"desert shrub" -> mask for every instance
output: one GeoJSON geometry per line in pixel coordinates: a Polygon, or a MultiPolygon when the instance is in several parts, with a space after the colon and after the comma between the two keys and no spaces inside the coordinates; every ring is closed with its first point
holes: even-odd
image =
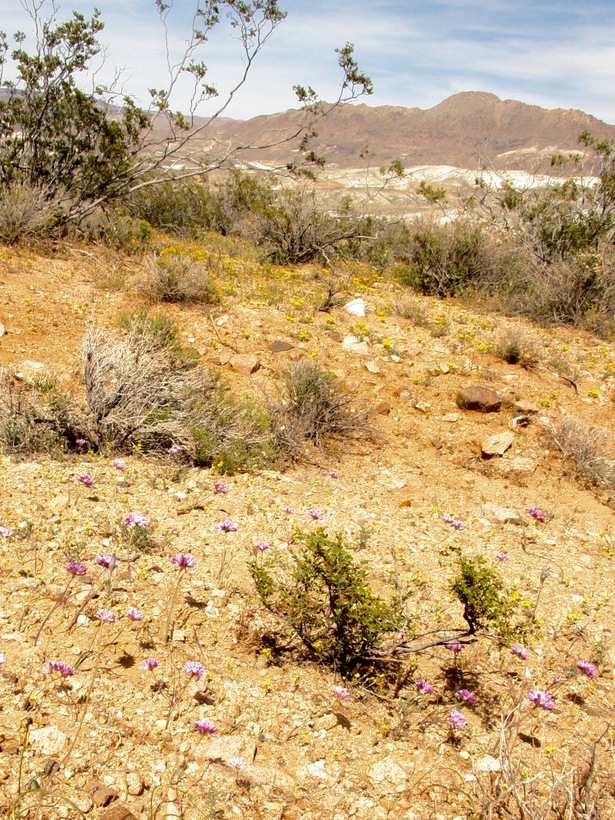
{"type": "Polygon", "coordinates": [[[487,230],[472,219],[461,219],[442,224],[434,219],[421,218],[410,226],[410,240],[404,253],[397,255],[396,276],[401,283],[407,285],[424,294],[442,297],[458,296],[473,290],[493,290],[505,280],[511,281],[513,259],[508,257],[506,249],[498,244],[487,230]]]}
{"type": "Polygon", "coordinates": [[[43,190],[30,185],[22,181],[14,181],[4,187],[0,193],[0,242],[9,245],[25,240],[43,236],[48,232],[54,221],[54,205],[46,196],[43,190]]]}
{"type": "Polygon", "coordinates": [[[562,453],[565,460],[571,463],[578,478],[589,486],[615,494],[615,449],[613,445],[613,433],[608,430],[588,424],[571,416],[563,416],[549,421],[547,428],[549,437],[562,453]]]}
{"type": "Polygon", "coordinates": [[[179,329],[172,319],[160,312],[153,312],[144,307],[130,313],[120,313],[117,322],[119,327],[130,335],[140,336],[145,342],[149,341],[152,350],[162,350],[166,352],[173,366],[180,369],[195,366],[198,362],[198,355],[193,348],[182,346],[179,329]]]}
{"type": "Polygon", "coordinates": [[[362,220],[352,213],[350,203],[346,202],[340,214],[333,214],[324,210],[317,204],[315,191],[293,190],[283,190],[272,205],[264,210],[259,216],[258,225],[258,241],[268,249],[270,259],[277,264],[301,264],[317,260],[329,261],[331,256],[342,253],[344,249],[356,251],[356,242],[363,232],[362,220]],[[352,249],[349,244],[352,240],[356,241],[352,249]]]}
{"type": "Polygon", "coordinates": [[[375,431],[369,424],[369,411],[354,409],[352,399],[343,385],[332,373],[322,370],[317,363],[300,361],[282,373],[281,402],[270,405],[271,423],[281,457],[301,461],[304,455],[303,445],[306,440],[319,446],[334,438],[375,437],[375,431]]]}
{"type": "Polygon", "coordinates": [[[539,363],[539,355],[536,343],[526,332],[519,328],[511,328],[502,333],[497,339],[495,345],[495,354],[504,361],[510,364],[518,364],[527,369],[534,367],[539,363]]]}
{"type": "Polygon", "coordinates": [[[343,535],[339,533],[331,538],[320,528],[311,533],[297,533],[296,539],[300,546],[292,552],[293,566],[285,574],[278,565],[267,565],[257,560],[251,561],[250,570],[262,603],[270,610],[283,618],[290,625],[313,656],[347,676],[374,663],[373,654],[380,649],[386,636],[400,629],[403,624],[403,617],[397,603],[388,602],[376,595],[369,587],[365,568],[357,562],[345,545],[343,535]]]}
{"type": "Polygon", "coordinates": [[[451,589],[457,596],[464,607],[463,617],[468,625],[470,633],[474,634],[480,629],[493,628],[502,641],[507,641],[516,633],[512,620],[515,610],[514,604],[505,597],[505,585],[501,574],[487,564],[481,555],[474,559],[459,555],[459,572],[451,582],[451,589]]]}
{"type": "Polygon", "coordinates": [[[0,373],[0,444],[8,450],[20,452],[48,452],[74,447],[76,440],[81,437],[84,428],[69,393],[62,388],[56,376],[52,374],[36,376],[30,381],[18,381],[11,372],[5,370],[0,373]]]}
{"type": "Polygon", "coordinates": [[[217,290],[213,279],[206,264],[195,261],[189,257],[178,253],[168,253],[157,256],[148,256],[144,264],[145,276],[139,285],[141,293],[148,299],[153,302],[205,303],[209,304],[217,301],[217,290]]]}
{"type": "Polygon", "coordinates": [[[274,454],[267,413],[252,402],[236,398],[218,376],[199,366],[174,346],[172,330],[158,320],[154,325],[160,333],[157,341],[146,321],[141,324],[139,315],[122,339],[102,330],[89,329],[82,346],[82,361],[90,430],[89,439],[95,447],[112,447],[118,450],[165,453],[172,444],[179,445],[187,459],[200,466],[216,465],[221,472],[233,472],[255,466],[274,454]]]}

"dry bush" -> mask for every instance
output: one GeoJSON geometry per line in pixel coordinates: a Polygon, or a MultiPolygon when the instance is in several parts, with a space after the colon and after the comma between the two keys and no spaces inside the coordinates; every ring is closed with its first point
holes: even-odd
{"type": "Polygon", "coordinates": [[[549,421],[547,428],[550,438],[561,451],[564,458],[572,463],[579,479],[593,487],[611,493],[615,492],[615,450],[613,446],[613,433],[605,429],[587,424],[570,416],[564,416],[549,421]]]}
{"type": "Polygon", "coordinates": [[[308,441],[319,447],[330,439],[366,438],[375,439],[377,433],[369,423],[370,411],[354,409],[352,399],[342,383],[332,374],[322,370],[315,362],[298,362],[282,373],[282,400],[269,408],[273,430],[281,457],[291,461],[302,461],[305,457],[304,442],[308,441]]]}
{"type": "Polygon", "coordinates": [[[43,190],[31,186],[24,182],[15,182],[5,187],[0,194],[0,242],[9,245],[17,243],[23,240],[43,236],[53,223],[54,213],[54,204],[47,199],[43,190]]]}
{"type": "Polygon", "coordinates": [[[195,365],[194,359],[178,358],[178,350],[168,343],[169,329],[155,322],[153,327],[166,333],[162,339],[152,334],[152,328],[136,321],[123,338],[117,339],[104,330],[90,328],[83,342],[82,357],[86,399],[91,425],[90,441],[97,447],[111,446],[119,450],[138,449],[145,452],[164,452],[173,444],[180,446],[191,461],[200,466],[217,465],[221,472],[233,472],[258,465],[263,459],[274,456],[268,414],[252,402],[237,399],[219,379],[203,368],[195,365]]]}
{"type": "Polygon", "coordinates": [[[218,298],[215,283],[206,265],[179,254],[166,254],[162,256],[149,256],[145,262],[145,278],[140,284],[140,290],[145,297],[155,303],[163,302],[184,303],[204,303],[208,304],[216,302],[218,298]]]}
{"type": "Polygon", "coordinates": [[[509,364],[518,364],[527,369],[534,367],[539,363],[540,358],[537,344],[535,340],[520,328],[510,328],[501,334],[496,341],[495,346],[495,352],[498,357],[509,364]]]}
{"type": "Polygon", "coordinates": [[[18,380],[12,372],[4,370],[0,372],[0,444],[6,449],[16,452],[50,452],[74,446],[76,440],[82,436],[83,422],[75,411],[70,394],[60,387],[57,377],[50,375],[37,376],[31,381],[18,380]]]}

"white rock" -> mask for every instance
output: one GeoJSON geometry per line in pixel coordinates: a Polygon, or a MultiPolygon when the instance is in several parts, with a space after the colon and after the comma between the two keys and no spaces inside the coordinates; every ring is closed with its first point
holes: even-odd
{"type": "Polygon", "coordinates": [[[30,741],[32,745],[44,755],[51,756],[58,754],[62,751],[67,739],[67,735],[62,732],[55,726],[49,726],[30,731],[30,741]]]}
{"type": "Polygon", "coordinates": [[[488,456],[492,456],[496,455],[501,456],[511,447],[514,440],[514,435],[509,432],[504,432],[502,433],[493,435],[484,440],[481,446],[483,455],[488,456]]]}
{"type": "Polygon", "coordinates": [[[347,303],[344,308],[348,314],[360,317],[365,317],[366,306],[364,300],[361,298],[357,298],[347,303]]]}
{"type": "Polygon", "coordinates": [[[395,760],[391,757],[386,757],[373,765],[369,770],[368,775],[374,784],[381,784],[386,783],[395,787],[404,785],[408,778],[407,774],[395,760]]]}
{"type": "Polygon", "coordinates": [[[314,777],[321,780],[327,780],[330,778],[324,770],[325,763],[324,758],[311,764],[307,764],[306,769],[309,774],[314,777]]]}
{"type": "Polygon", "coordinates": [[[501,767],[500,762],[495,758],[489,755],[485,755],[476,762],[476,769],[481,772],[495,772],[500,771],[501,767]]]}

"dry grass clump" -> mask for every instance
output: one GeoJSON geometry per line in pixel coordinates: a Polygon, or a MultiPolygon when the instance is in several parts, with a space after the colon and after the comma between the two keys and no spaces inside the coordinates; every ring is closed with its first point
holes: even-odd
{"type": "Polygon", "coordinates": [[[282,400],[269,408],[273,431],[281,458],[291,461],[300,461],[305,459],[305,441],[310,442],[318,447],[333,439],[366,438],[374,440],[376,432],[369,422],[370,411],[354,409],[352,398],[342,383],[331,373],[324,371],[315,362],[298,362],[282,373],[282,400]]]}
{"type": "Polygon", "coordinates": [[[561,451],[565,460],[571,461],[579,478],[591,486],[611,493],[615,492],[615,450],[613,446],[613,434],[605,429],[587,424],[570,416],[564,416],[549,422],[547,429],[551,439],[561,451]]]}
{"type": "Polygon", "coordinates": [[[54,204],[47,199],[43,191],[24,182],[17,182],[6,186],[0,194],[0,242],[9,245],[15,244],[23,240],[42,236],[48,229],[52,223],[54,215],[54,204]]]}
{"type": "Polygon", "coordinates": [[[160,256],[151,256],[146,258],[145,265],[145,279],[140,284],[140,290],[147,299],[155,303],[165,302],[180,303],[203,303],[208,304],[215,303],[218,299],[217,289],[207,266],[181,254],[167,254],[160,256]]]}
{"type": "Polygon", "coordinates": [[[530,369],[538,364],[540,359],[537,345],[534,339],[532,338],[520,328],[510,328],[499,336],[495,344],[495,352],[498,357],[509,364],[518,364],[526,369],[530,369]]]}

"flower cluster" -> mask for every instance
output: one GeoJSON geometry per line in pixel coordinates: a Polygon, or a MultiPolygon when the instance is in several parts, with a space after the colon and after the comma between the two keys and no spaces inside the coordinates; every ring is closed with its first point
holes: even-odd
{"type": "Polygon", "coordinates": [[[122,472],[126,471],[126,464],[124,460],[122,459],[116,459],[112,462],[112,466],[116,469],[122,472]]]}
{"type": "Polygon", "coordinates": [[[111,572],[116,568],[117,564],[117,556],[114,554],[101,554],[96,557],[95,562],[99,566],[103,567],[111,572]]]}
{"type": "Polygon", "coordinates": [[[183,668],[188,676],[193,677],[201,678],[205,673],[205,668],[200,662],[196,661],[189,661],[185,663],[183,668]]]}
{"type": "Polygon", "coordinates": [[[428,683],[425,679],[418,679],[414,684],[419,692],[422,694],[431,694],[434,690],[432,685],[428,683]]]}
{"type": "Polygon", "coordinates": [[[446,513],[441,516],[441,518],[444,522],[449,524],[455,529],[459,531],[465,529],[465,523],[459,519],[454,518],[451,514],[446,513]]]}
{"type": "Polygon", "coordinates": [[[122,522],[129,528],[133,528],[137,527],[143,529],[148,526],[149,522],[145,515],[137,511],[133,511],[126,515],[122,522]]]}
{"type": "Polygon", "coordinates": [[[154,657],[150,657],[140,663],[139,668],[144,671],[152,671],[160,665],[158,660],[154,657]]]}
{"type": "Polygon", "coordinates": [[[138,622],[143,621],[144,617],[144,613],[140,610],[132,606],[126,610],[125,617],[134,622],[138,622]]]}
{"type": "Polygon", "coordinates": [[[92,477],[90,474],[86,473],[76,477],[77,483],[81,483],[87,487],[92,487],[94,482],[92,477]]]}
{"type": "Polygon", "coordinates": [[[179,455],[183,452],[183,448],[181,446],[174,443],[167,450],[168,454],[174,457],[179,455]]]}
{"type": "Polygon", "coordinates": [[[228,491],[226,485],[221,481],[215,481],[214,484],[215,491],[219,494],[224,495],[226,495],[228,491]]]}
{"type": "Polygon", "coordinates": [[[464,688],[458,691],[457,694],[458,698],[469,705],[476,705],[476,697],[474,693],[464,688]]]}
{"type": "Polygon", "coordinates": [[[112,611],[108,609],[101,609],[95,613],[94,617],[102,623],[111,624],[117,622],[118,618],[116,614],[112,611]]]}
{"type": "Polygon", "coordinates": [[[308,515],[314,520],[322,520],[324,516],[322,512],[320,510],[316,509],[311,509],[309,510],[308,511],[308,515]]]}
{"type": "Polygon", "coordinates": [[[449,714],[447,718],[449,723],[453,728],[458,729],[462,729],[467,725],[467,721],[463,714],[457,710],[452,710],[449,714]]]}
{"type": "Polygon", "coordinates": [[[226,519],[221,522],[217,524],[216,529],[221,532],[236,532],[238,528],[236,524],[229,519],[226,519]]]}
{"type": "Polygon", "coordinates": [[[206,718],[193,722],[193,727],[201,734],[209,734],[211,735],[216,734],[217,730],[214,723],[210,720],[206,718]]]}
{"type": "Polygon", "coordinates": [[[544,513],[536,506],[531,506],[526,509],[526,514],[530,516],[536,520],[542,523],[546,523],[546,517],[544,513]]]}
{"type": "Polygon", "coordinates": [[[444,644],[444,648],[456,654],[460,653],[465,650],[465,645],[459,642],[454,642],[450,643],[444,644]]]}
{"type": "Polygon", "coordinates": [[[596,675],[596,666],[588,661],[584,660],[580,660],[576,663],[576,667],[588,677],[588,678],[593,679],[596,675]]]}
{"type": "Polygon", "coordinates": [[[175,565],[183,569],[191,569],[195,568],[197,563],[195,558],[191,555],[186,553],[178,553],[171,557],[170,562],[175,565]]]}
{"type": "Polygon", "coordinates": [[[532,703],[541,708],[548,711],[552,711],[554,708],[554,703],[551,694],[547,691],[533,689],[528,692],[527,697],[532,703]]]}
{"type": "Polygon", "coordinates": [[[350,698],[350,694],[348,690],[344,687],[335,684],[332,688],[333,693],[342,700],[346,700],[350,698]]]}
{"type": "Polygon", "coordinates": [[[0,535],[6,538],[12,537],[13,533],[10,529],[4,526],[0,526],[0,535]]]}
{"type": "Polygon", "coordinates": [[[508,561],[509,557],[506,551],[498,551],[495,556],[499,561],[504,562],[508,561]]]}
{"type": "Polygon", "coordinates": [[[516,645],[510,648],[510,653],[520,658],[521,659],[525,660],[529,657],[529,653],[528,649],[520,645],[516,645]]]}
{"type": "Polygon", "coordinates": [[[43,673],[46,675],[57,671],[62,677],[69,677],[75,675],[75,668],[71,665],[62,661],[53,660],[46,663],[43,667],[43,673]]]}
{"type": "Polygon", "coordinates": [[[266,551],[270,549],[270,545],[266,542],[258,542],[254,545],[253,549],[258,552],[262,552],[266,551]]]}
{"type": "Polygon", "coordinates": [[[74,561],[69,561],[65,566],[65,570],[70,574],[77,576],[84,576],[87,571],[86,567],[82,564],[78,562],[74,561]]]}

